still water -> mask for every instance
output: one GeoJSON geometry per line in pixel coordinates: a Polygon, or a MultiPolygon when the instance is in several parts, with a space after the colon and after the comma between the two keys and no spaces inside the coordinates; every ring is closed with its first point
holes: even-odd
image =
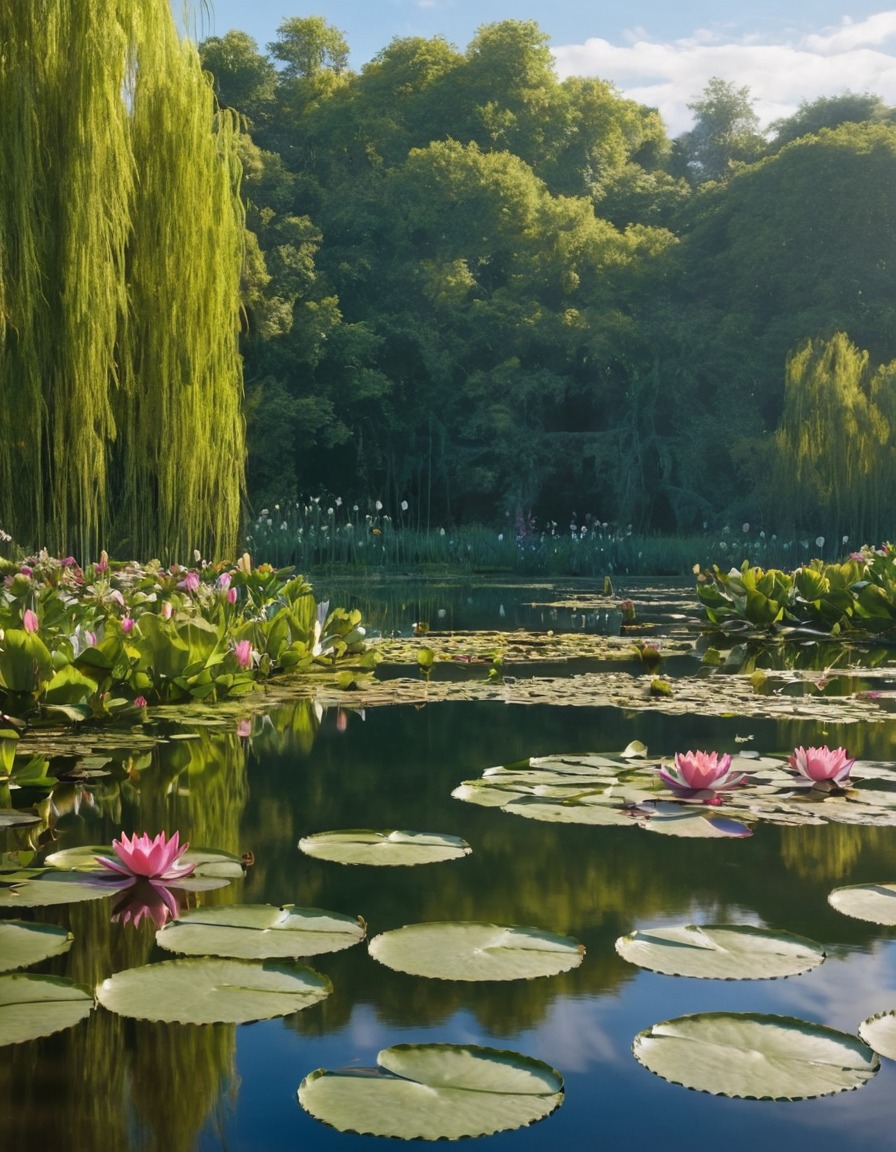
{"type": "MultiPolygon", "coordinates": [[[[472,984],[421,979],[392,971],[372,960],[364,945],[308,961],[334,983],[331,997],[291,1017],[243,1026],[162,1025],[125,1020],[98,1007],[81,1025],[46,1039],[0,1048],[0,1147],[5,1152],[36,1152],[61,1143],[77,1152],[113,1150],[359,1150],[385,1146],[382,1139],[335,1132],[302,1111],[295,1098],[299,1083],[313,1069],[374,1065],[379,1049],[405,1042],[473,1043],[522,1053],[552,1065],[565,1077],[565,1101],[556,1113],[532,1127],[478,1139],[491,1152],[531,1149],[690,1149],[695,1142],[732,1151],[792,1145],[827,1152],[889,1146],[896,1121],[896,1066],[884,1059],[879,1074],[857,1092],[793,1103],[744,1101],[691,1092],[652,1075],[635,1061],[630,1050],[636,1033],[670,1017],[713,1010],[775,1013],[855,1032],[860,1020],[896,1005],[896,943],[892,931],[839,915],[825,899],[835,885],[896,879],[896,834],[893,829],[835,825],[783,828],[759,824],[750,840],[683,840],[626,828],[545,824],[453,800],[451,789],[490,766],[554,752],[617,751],[638,738],[658,757],[689,748],[751,747],[767,753],[829,740],[814,722],[677,717],[594,708],[459,702],[317,713],[304,701],[274,710],[247,735],[199,728],[192,740],[162,740],[138,767],[116,752],[111,776],[61,812],[55,830],[61,844],[107,843],[122,830],[177,829],[193,843],[255,854],[246,878],[205,897],[209,903],[286,903],[363,916],[370,936],[405,924],[441,920],[473,920],[538,927],[577,938],[588,950],[580,968],[561,976],[518,982],[472,984]],[[640,970],[618,957],[613,944],[623,933],[665,923],[752,923],[805,935],[826,945],[827,960],[811,973],[789,979],[732,982],[668,977],[640,970]],[[442,832],[464,837],[474,850],[463,860],[410,868],[347,867],[303,856],[298,839],[328,829],[367,827],[442,832]]],[[[76,937],[71,953],[37,968],[93,985],[118,969],[170,957],[155,946],[152,926],[111,923],[108,901],[20,912],[18,916],[68,926],[76,937]]],[[[893,725],[885,722],[854,733],[860,756],[892,758],[893,725]]]]}

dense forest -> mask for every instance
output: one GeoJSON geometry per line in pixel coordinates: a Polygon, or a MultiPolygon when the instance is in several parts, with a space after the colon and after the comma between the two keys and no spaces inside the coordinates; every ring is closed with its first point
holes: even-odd
{"type": "Polygon", "coordinates": [[[242,338],[249,452],[248,490],[254,506],[314,493],[408,505],[418,525],[501,521],[510,517],[591,518],[647,531],[682,532],[742,519],[780,530],[810,526],[874,539],[894,531],[896,412],[896,112],[868,93],[823,96],[761,133],[749,90],[715,78],[692,101],[693,129],[672,140],[656,110],[639,105],[596,77],[557,80],[545,34],[533,22],[507,21],[483,26],[464,52],[440,38],[395,39],[359,71],[350,70],[345,37],[320,17],[286,18],[265,51],[239,30],[203,41],[199,51],[222,106],[240,113],[248,229],[242,338]]]}

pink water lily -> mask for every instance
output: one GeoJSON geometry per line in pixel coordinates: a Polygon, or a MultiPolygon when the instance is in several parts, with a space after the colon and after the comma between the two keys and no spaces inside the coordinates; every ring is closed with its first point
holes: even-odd
{"type": "Polygon", "coordinates": [[[170,883],[189,875],[194,871],[195,865],[182,863],[181,859],[189,847],[188,843],[180,844],[178,831],[169,840],[162,831],[152,841],[146,832],[140,838],[135,834],[129,839],[123,832],[119,840],[113,840],[112,846],[117,858],[96,857],[98,863],[119,874],[136,879],[144,878],[149,880],[170,883]]]}
{"type": "Polygon", "coordinates": [[[729,754],[724,754],[720,757],[716,751],[711,752],[701,751],[694,752],[690,750],[686,753],[676,753],[674,757],[674,768],[661,767],[659,773],[661,779],[670,788],[682,790],[718,790],[736,787],[743,783],[746,778],[745,774],[730,771],[731,758],[729,754]]]}
{"type": "Polygon", "coordinates": [[[252,664],[252,648],[249,640],[241,640],[234,643],[234,654],[240,667],[244,669],[250,668],[252,664]]]}
{"type": "Polygon", "coordinates": [[[812,747],[806,748],[798,746],[788,758],[789,765],[801,775],[814,783],[829,782],[842,786],[847,783],[850,771],[855,761],[854,758],[848,758],[848,753],[844,748],[829,749],[826,745],[819,748],[812,747]]]}

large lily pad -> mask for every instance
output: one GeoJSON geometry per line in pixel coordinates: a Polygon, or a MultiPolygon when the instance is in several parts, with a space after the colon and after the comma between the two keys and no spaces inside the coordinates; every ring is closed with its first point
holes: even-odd
{"type": "Polygon", "coordinates": [[[824,962],[825,952],[821,945],[802,937],[748,925],[676,925],[640,930],[616,940],[616,950],[626,960],[648,970],[668,975],[727,980],[768,979],[795,975],[810,970],[824,962]]]}
{"type": "Polygon", "coordinates": [[[896,1011],[888,1010],[874,1015],[866,1019],[859,1025],[858,1034],[875,1052],[892,1060],[896,1060],[896,1011]]]}
{"type": "Polygon", "coordinates": [[[131,883],[127,878],[121,877],[65,873],[52,868],[21,869],[14,872],[0,872],[0,909],[7,907],[38,907],[100,899],[119,893],[131,883]]]}
{"type": "Polygon", "coordinates": [[[529,979],[557,974],[577,967],[583,959],[585,947],[572,938],[533,928],[473,922],[435,922],[410,925],[375,936],[368,945],[370,955],[388,967],[405,973],[438,979],[469,981],[529,979]]]}
{"type": "Polygon", "coordinates": [[[896,926],[896,883],[874,883],[839,887],[828,894],[828,902],[838,911],[845,915],[858,919],[886,926],[896,926]]]}
{"type": "MultiPolygon", "coordinates": [[[[191,848],[179,859],[179,863],[194,864],[194,873],[177,881],[176,887],[194,890],[194,881],[217,880],[227,881],[239,878],[244,874],[244,867],[240,857],[222,850],[202,848],[191,848]]],[[[105,875],[110,871],[97,862],[96,856],[115,857],[110,845],[83,845],[56,852],[46,857],[45,864],[54,868],[105,875]]],[[[200,887],[204,890],[208,886],[203,883],[200,887]]]]}
{"type": "Polygon", "coordinates": [[[407,866],[458,859],[472,852],[469,844],[461,838],[445,834],[395,830],[340,830],[318,833],[299,840],[299,847],[306,855],[343,864],[362,864],[384,866],[407,866]]]}
{"type": "Polygon", "coordinates": [[[97,986],[97,998],[108,1010],[127,1017],[173,1023],[207,1024],[220,1022],[243,1023],[293,1014],[327,997],[332,989],[329,979],[310,969],[282,963],[267,962],[261,963],[235,959],[190,958],[163,962],[120,971],[97,986]]]}
{"type": "Polygon", "coordinates": [[[365,938],[366,926],[360,919],[312,908],[277,907],[270,905],[232,905],[204,908],[183,913],[174,921],[157,932],[156,941],[164,949],[182,954],[257,959],[292,958],[334,952],[354,945],[365,938]]]}
{"type": "Polygon", "coordinates": [[[793,1100],[828,1095],[860,1087],[879,1071],[879,1057],[864,1043],[856,1037],[823,1026],[788,1017],[766,1015],[715,1012],[684,1016],[658,1024],[636,1036],[632,1048],[637,1060],[655,1074],[675,1084],[711,1094],[752,1099],[793,1100]]]}
{"type": "Polygon", "coordinates": [[[66,953],[71,945],[73,936],[65,929],[51,925],[26,923],[22,921],[0,921],[0,972],[6,972],[36,964],[48,958],[66,953]]]}
{"type": "Polygon", "coordinates": [[[40,821],[40,817],[32,813],[15,809],[0,809],[0,828],[36,823],[40,821]]]}
{"type": "Polygon", "coordinates": [[[88,989],[63,978],[21,973],[0,977],[0,1045],[20,1043],[70,1028],[88,1016],[94,1007],[94,999],[88,989]]]}
{"type": "Polygon", "coordinates": [[[404,1139],[451,1140],[517,1129],[549,1116],[563,1101],[564,1092],[562,1076],[546,1064],[512,1052],[483,1047],[442,1044],[400,1045],[379,1051],[376,1069],[352,1068],[335,1071],[319,1069],[305,1077],[298,1090],[299,1103],[308,1113],[340,1131],[404,1139]]]}

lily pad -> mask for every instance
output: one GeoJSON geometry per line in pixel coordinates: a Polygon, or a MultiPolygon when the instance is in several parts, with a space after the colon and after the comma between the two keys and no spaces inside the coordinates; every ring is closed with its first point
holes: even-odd
{"type": "Polygon", "coordinates": [[[561,1075],[548,1065],[519,1054],[486,1047],[444,1044],[399,1045],[379,1051],[376,1069],[351,1068],[334,1071],[319,1069],[306,1076],[298,1090],[298,1101],[309,1114],[340,1131],[403,1139],[449,1140],[486,1135],[521,1128],[547,1117],[563,1103],[564,1089],[561,1075]]]}
{"type": "Polygon", "coordinates": [[[62,928],[51,925],[35,924],[18,921],[0,921],[0,971],[6,972],[36,964],[50,957],[60,955],[68,951],[73,940],[72,934],[62,928]]]}
{"type": "Polygon", "coordinates": [[[62,873],[52,868],[21,869],[14,872],[0,872],[0,909],[7,907],[38,907],[100,899],[117,894],[129,885],[129,880],[124,877],[117,878],[109,874],[108,878],[97,875],[88,876],[74,873],[62,873]]]}
{"type": "Polygon", "coordinates": [[[343,864],[362,864],[384,866],[407,866],[458,859],[472,852],[469,843],[453,835],[398,830],[386,831],[364,830],[338,830],[319,833],[301,839],[298,845],[301,851],[310,856],[343,864]]]}
{"type": "Polygon", "coordinates": [[[842,914],[858,919],[886,926],[896,926],[896,883],[875,884],[871,883],[841,887],[833,890],[828,896],[828,903],[842,914]]]}
{"type": "Polygon", "coordinates": [[[72,1027],[88,1016],[94,1007],[94,999],[88,989],[69,980],[58,977],[21,973],[12,975],[0,976],[0,1046],[28,1041],[72,1027]]]}
{"type": "Polygon", "coordinates": [[[748,925],[677,925],[639,930],[616,940],[616,951],[626,960],[648,970],[668,975],[710,979],[769,979],[796,975],[821,965],[826,955],[822,946],[806,938],[748,925]]]}
{"type": "Polygon", "coordinates": [[[750,1099],[793,1100],[822,1096],[859,1088],[877,1073],[880,1063],[877,1054],[858,1038],[823,1026],[784,1016],[716,1012],[685,1016],[659,1023],[635,1037],[632,1049],[637,1060],[649,1070],[672,1083],[710,1094],[750,1099]]]}
{"type": "MultiPolygon", "coordinates": [[[[218,879],[227,881],[239,878],[244,874],[244,868],[240,857],[222,850],[199,848],[192,848],[179,858],[179,863],[194,864],[194,873],[177,881],[177,887],[190,888],[192,879],[218,879]]],[[[97,862],[96,856],[115,857],[110,845],[82,845],[52,853],[46,857],[45,864],[58,869],[107,875],[110,871],[97,862]]]]}
{"type": "Polygon", "coordinates": [[[572,938],[533,928],[473,922],[436,922],[410,925],[378,935],[369,942],[368,951],[372,957],[392,969],[414,975],[447,980],[470,981],[527,979],[553,975],[578,967],[584,957],[585,947],[572,938]]]}
{"type": "Polygon", "coordinates": [[[36,823],[40,821],[40,817],[32,813],[15,809],[0,809],[0,828],[36,823]]]}
{"type": "Polygon", "coordinates": [[[859,1025],[858,1034],[875,1052],[892,1060],[896,1060],[896,1011],[888,1010],[874,1015],[866,1019],[859,1025]]]}
{"type": "Polygon", "coordinates": [[[97,999],[108,1010],[127,1017],[173,1023],[207,1024],[220,1022],[243,1023],[293,1014],[323,999],[332,991],[330,980],[311,969],[283,963],[265,962],[261,963],[235,959],[190,958],[147,965],[118,972],[97,986],[97,999]]]}
{"type": "Polygon", "coordinates": [[[156,933],[156,942],[166,950],[193,956],[216,956],[252,959],[296,958],[338,951],[362,941],[366,934],[366,926],[360,919],[312,908],[277,907],[270,905],[233,905],[204,908],[184,913],[156,933]]]}

